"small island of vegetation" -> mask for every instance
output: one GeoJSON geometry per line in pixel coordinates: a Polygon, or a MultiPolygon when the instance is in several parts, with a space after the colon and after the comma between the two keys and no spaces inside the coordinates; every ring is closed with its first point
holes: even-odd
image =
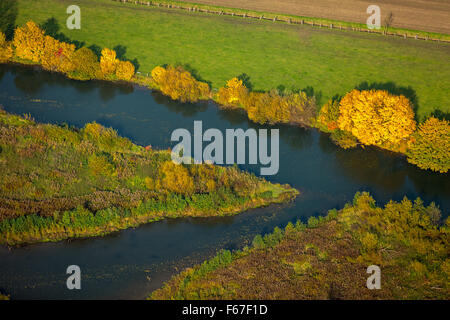
{"type": "Polygon", "coordinates": [[[172,162],[169,150],[154,150],[133,144],[130,140],[121,137],[112,129],[106,128],[97,123],[90,123],[81,129],[48,124],[38,124],[28,117],[23,117],[0,111],[0,176],[2,182],[0,186],[0,244],[13,245],[28,243],[60,240],[77,237],[97,236],[165,218],[186,217],[206,217],[236,214],[248,209],[291,200],[298,194],[297,190],[285,185],[274,184],[234,167],[224,167],[207,164],[177,165],[172,162]]]}

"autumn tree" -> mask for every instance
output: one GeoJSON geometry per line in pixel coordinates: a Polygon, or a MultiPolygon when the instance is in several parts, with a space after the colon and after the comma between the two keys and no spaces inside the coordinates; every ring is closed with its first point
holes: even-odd
{"type": "Polygon", "coordinates": [[[0,63],[3,63],[8,61],[12,58],[13,54],[13,51],[11,47],[11,45],[8,41],[7,43],[5,35],[3,32],[0,32],[0,63]]]}
{"type": "Polygon", "coordinates": [[[249,94],[244,102],[244,106],[248,113],[249,119],[258,123],[289,123],[294,124],[309,125],[314,116],[315,110],[315,100],[306,96],[305,92],[295,93],[289,93],[282,95],[279,94],[277,90],[272,90],[268,93],[252,92],[249,94]]]}
{"type": "Polygon", "coordinates": [[[88,80],[98,78],[101,76],[100,63],[99,65],[98,59],[94,52],[88,48],[82,47],[74,52],[72,56],[72,62],[74,66],[74,70],[72,74],[69,75],[70,77],[81,80],[88,80]]]}
{"type": "Polygon", "coordinates": [[[414,113],[409,100],[402,95],[398,96],[394,95],[382,90],[375,90],[365,91],[353,90],[342,98],[339,107],[339,112],[338,127],[342,130],[350,132],[362,143],[366,145],[376,145],[388,148],[394,148],[401,142],[405,140],[415,131],[416,125],[414,118],[414,113]]]}
{"type": "Polygon", "coordinates": [[[217,101],[221,104],[227,106],[236,106],[243,103],[246,98],[248,94],[248,90],[243,83],[243,81],[235,77],[227,81],[226,86],[220,88],[217,94],[217,101]]]}
{"type": "Polygon", "coordinates": [[[171,161],[165,161],[160,169],[160,173],[162,177],[162,187],[172,192],[185,195],[191,195],[194,191],[194,180],[190,175],[188,170],[181,164],[176,164],[171,161]]]}
{"type": "Polygon", "coordinates": [[[165,68],[158,66],[153,69],[151,73],[153,81],[163,94],[170,96],[174,100],[178,100],[182,102],[194,102],[209,97],[210,91],[208,84],[197,80],[187,71],[180,67],[175,67],[169,66],[165,68]]]}
{"type": "Polygon", "coordinates": [[[22,59],[30,60],[34,62],[40,62],[44,51],[44,44],[45,40],[44,31],[37,26],[33,21],[29,21],[22,27],[20,27],[15,30],[13,42],[15,48],[15,52],[16,56],[22,59]]]}
{"type": "Polygon", "coordinates": [[[322,130],[327,132],[331,132],[338,129],[339,109],[339,101],[336,99],[332,100],[329,100],[320,110],[317,120],[318,125],[322,130]]]}
{"type": "Polygon", "coordinates": [[[101,51],[100,66],[103,76],[107,77],[113,75],[116,71],[117,65],[119,61],[116,57],[116,52],[113,50],[106,48],[105,48],[101,51]]]}
{"type": "Polygon", "coordinates": [[[116,74],[117,78],[123,80],[130,81],[133,76],[135,72],[135,68],[133,64],[131,62],[127,61],[120,61],[117,63],[116,74]]]}
{"type": "Polygon", "coordinates": [[[75,45],[59,41],[50,36],[45,36],[43,53],[41,59],[42,66],[46,69],[52,71],[57,71],[67,73],[74,71],[75,67],[72,62],[72,58],[75,50],[75,45]]]}
{"type": "Polygon", "coordinates": [[[413,141],[407,152],[408,162],[416,165],[423,169],[429,169],[443,173],[447,173],[450,168],[450,122],[446,120],[441,120],[431,117],[424,123],[420,125],[418,129],[413,135],[413,141]]]}

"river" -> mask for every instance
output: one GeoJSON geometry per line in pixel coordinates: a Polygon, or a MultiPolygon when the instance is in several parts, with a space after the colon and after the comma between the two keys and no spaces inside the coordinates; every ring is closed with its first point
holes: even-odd
{"type": "MultiPolygon", "coordinates": [[[[447,217],[450,207],[450,175],[421,170],[407,163],[404,157],[373,148],[343,150],[333,144],[327,135],[314,130],[287,126],[274,126],[280,129],[280,169],[277,175],[266,177],[269,181],[290,184],[302,193],[292,203],[251,210],[233,217],[198,219],[174,219],[157,222],[114,233],[104,237],[38,244],[10,249],[0,246],[0,289],[17,299],[143,299],[153,290],[158,288],[176,272],[210,257],[220,248],[237,249],[249,243],[256,234],[271,232],[275,226],[284,227],[289,221],[304,220],[313,215],[323,215],[331,208],[342,208],[357,191],[369,191],[380,205],[392,199],[399,200],[406,196],[412,199],[420,197],[427,203],[434,201],[447,217]],[[66,267],[74,264],[80,266],[82,275],[82,290],[68,290],[66,286],[66,267]]],[[[213,102],[186,104],[172,101],[159,93],[135,86],[97,81],[81,82],[68,79],[61,75],[49,73],[36,67],[0,65],[0,103],[6,111],[18,114],[30,114],[37,122],[64,123],[78,127],[93,121],[115,129],[122,135],[141,145],[164,149],[175,146],[170,140],[171,132],[180,127],[193,132],[194,120],[203,121],[203,129],[217,128],[224,132],[228,128],[270,128],[252,124],[242,112],[219,109],[213,102]]],[[[240,166],[258,175],[259,166],[240,166]]]]}

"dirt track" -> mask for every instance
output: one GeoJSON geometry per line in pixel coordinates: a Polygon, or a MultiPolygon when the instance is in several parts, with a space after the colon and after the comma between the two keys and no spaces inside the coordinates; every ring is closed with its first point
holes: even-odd
{"type": "Polygon", "coordinates": [[[185,1],[192,2],[253,10],[297,15],[332,19],[344,21],[365,23],[369,15],[366,12],[368,6],[373,4],[381,7],[382,21],[391,11],[394,15],[394,21],[392,26],[396,27],[433,32],[437,32],[450,34],[450,0],[187,0],[185,1]]]}

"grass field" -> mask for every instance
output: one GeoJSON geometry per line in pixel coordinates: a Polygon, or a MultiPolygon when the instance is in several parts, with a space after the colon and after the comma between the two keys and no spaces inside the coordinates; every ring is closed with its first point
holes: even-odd
{"type": "Polygon", "coordinates": [[[125,58],[138,60],[140,72],[149,72],[155,65],[180,63],[190,65],[202,79],[209,81],[214,89],[223,86],[226,80],[243,73],[247,73],[255,90],[268,90],[282,85],[288,88],[313,90],[322,103],[336,94],[343,94],[365,82],[377,83],[376,87],[389,88],[397,92],[402,92],[411,97],[416,96],[419,118],[439,109],[444,112],[450,112],[450,64],[450,45],[446,44],[362,34],[351,32],[313,28],[309,26],[292,25],[262,21],[246,20],[236,17],[191,13],[178,10],[119,3],[108,0],[80,0],[76,1],[56,0],[19,0],[19,16],[16,24],[20,25],[31,19],[41,24],[52,17],[57,19],[64,34],[72,39],[84,42],[85,46],[114,47],[119,45],[126,48],[125,58]],[[81,30],[69,30],[65,28],[66,8],[73,3],[81,7],[81,30]]]}

